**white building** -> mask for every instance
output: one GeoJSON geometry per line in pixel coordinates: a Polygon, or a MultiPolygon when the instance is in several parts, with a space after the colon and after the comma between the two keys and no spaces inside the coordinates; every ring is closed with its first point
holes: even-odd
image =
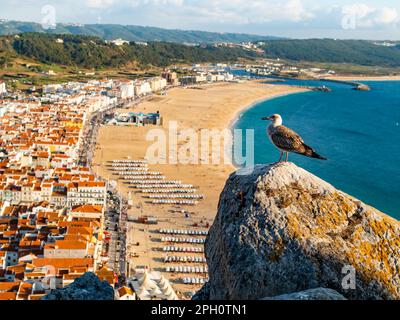
{"type": "Polygon", "coordinates": [[[167,80],[163,78],[159,77],[151,79],[149,81],[152,92],[157,92],[161,91],[166,88],[167,84],[167,80]]]}
{"type": "Polygon", "coordinates": [[[151,87],[149,82],[145,81],[141,82],[138,82],[135,86],[135,95],[140,96],[146,95],[151,93],[152,91],[151,87]]]}
{"type": "Polygon", "coordinates": [[[122,38],[120,38],[113,40],[109,41],[109,42],[114,44],[118,46],[121,46],[125,44],[129,44],[129,41],[121,39],[122,38]]]}
{"type": "Polygon", "coordinates": [[[4,82],[0,81],[0,95],[6,94],[7,92],[6,88],[6,84],[4,82]]]}
{"type": "Polygon", "coordinates": [[[203,74],[199,75],[197,75],[196,78],[196,83],[208,82],[207,81],[207,77],[203,74]]]}
{"type": "Polygon", "coordinates": [[[78,182],[76,183],[71,183],[68,187],[67,195],[68,199],[67,198],[68,206],[70,207],[87,204],[92,205],[98,205],[105,206],[106,200],[106,193],[107,191],[105,182],[78,182]]]}
{"type": "Polygon", "coordinates": [[[88,250],[88,242],[82,241],[74,241],[58,240],[53,244],[49,244],[45,245],[44,250],[44,259],[59,258],[86,258],[88,250]]]}
{"type": "Polygon", "coordinates": [[[120,87],[121,93],[121,98],[123,99],[134,98],[135,94],[135,90],[134,83],[133,81],[128,81],[123,83],[122,83],[120,87]]]}

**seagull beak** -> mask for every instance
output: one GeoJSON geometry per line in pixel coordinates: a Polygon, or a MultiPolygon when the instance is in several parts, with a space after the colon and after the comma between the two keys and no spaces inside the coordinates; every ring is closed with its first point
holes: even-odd
{"type": "Polygon", "coordinates": [[[270,117],[265,117],[260,120],[266,121],[270,121],[273,119],[270,117]]]}

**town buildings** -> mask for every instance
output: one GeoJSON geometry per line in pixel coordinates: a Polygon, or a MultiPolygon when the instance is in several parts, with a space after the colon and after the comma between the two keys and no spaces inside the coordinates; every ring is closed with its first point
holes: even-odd
{"type": "MultiPolygon", "coordinates": [[[[22,96],[19,100],[12,98],[0,100],[0,300],[38,300],[53,289],[65,287],[87,272],[93,272],[101,279],[116,287],[116,299],[135,300],[135,295],[128,287],[117,289],[118,275],[108,267],[109,253],[106,248],[111,237],[105,226],[107,207],[108,182],[100,180],[81,159],[83,152],[94,143],[88,133],[94,124],[93,119],[127,101],[165,90],[168,83],[176,83],[176,74],[172,73],[164,77],[135,80],[92,80],[85,83],[75,82],[43,86],[42,95],[22,96]]],[[[162,118],[158,112],[153,114],[127,113],[126,121],[138,124],[161,124],[162,118]]],[[[200,81],[223,81],[229,74],[203,74],[200,81]]],[[[6,86],[1,81],[0,90],[6,86]]],[[[168,290],[168,296],[176,297],[168,290]]]]}
{"type": "Polygon", "coordinates": [[[107,96],[107,90],[118,88],[122,91],[125,83],[104,81],[95,83],[71,83],[53,86],[46,86],[41,98],[28,97],[24,100],[0,100],[0,290],[0,299],[32,300],[39,299],[52,289],[62,288],[89,271],[94,272],[114,286],[116,280],[114,272],[106,267],[107,256],[103,252],[105,238],[104,219],[106,207],[107,183],[97,179],[90,169],[79,164],[79,147],[87,138],[83,132],[93,113],[107,110],[117,104],[118,100],[107,96]]]}

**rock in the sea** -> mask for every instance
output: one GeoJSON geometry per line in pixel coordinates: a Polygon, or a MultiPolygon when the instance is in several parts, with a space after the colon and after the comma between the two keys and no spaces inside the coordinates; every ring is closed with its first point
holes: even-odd
{"type": "Polygon", "coordinates": [[[288,294],[278,296],[274,297],[260,299],[263,300],[317,300],[321,301],[324,300],[347,300],[345,297],[334,290],[325,288],[315,288],[317,289],[312,289],[304,291],[288,294]]]}
{"type": "Polygon", "coordinates": [[[101,281],[94,273],[88,272],[81,277],[77,279],[71,284],[62,289],[58,289],[54,290],[49,294],[42,298],[42,300],[114,300],[114,292],[113,288],[109,285],[107,281],[101,281]]]}
{"type": "Polygon", "coordinates": [[[334,289],[348,299],[400,299],[400,223],[375,209],[340,191],[324,181],[291,163],[284,163],[267,166],[257,166],[254,171],[246,175],[242,171],[231,175],[221,195],[216,219],[211,229],[205,245],[206,255],[209,267],[210,281],[195,298],[210,299],[258,299],[277,296],[321,287],[334,289]]]}

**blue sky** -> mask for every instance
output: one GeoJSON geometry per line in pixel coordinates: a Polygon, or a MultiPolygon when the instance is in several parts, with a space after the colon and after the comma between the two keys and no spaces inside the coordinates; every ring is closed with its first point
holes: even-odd
{"type": "Polygon", "coordinates": [[[47,5],[54,6],[56,22],[81,23],[108,23],[142,25],[170,28],[224,32],[235,32],[303,38],[318,37],[400,40],[400,0],[394,0],[362,0],[358,1],[340,0],[189,0],[71,0],[67,1],[55,0],[1,0],[0,18],[5,19],[41,22],[45,15],[41,10],[47,5]]]}

